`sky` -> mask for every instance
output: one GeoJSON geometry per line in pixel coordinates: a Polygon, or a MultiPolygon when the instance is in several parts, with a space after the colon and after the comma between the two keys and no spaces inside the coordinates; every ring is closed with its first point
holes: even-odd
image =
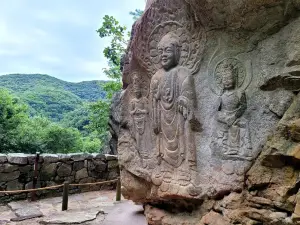
{"type": "Polygon", "coordinates": [[[106,15],[114,16],[122,25],[126,25],[130,31],[133,22],[134,22],[129,12],[138,9],[144,9],[146,0],[41,0],[0,0],[0,75],[6,74],[19,73],[30,74],[34,73],[47,74],[66,81],[75,82],[90,80],[106,80],[107,78],[101,70],[107,66],[107,61],[103,55],[104,48],[109,45],[109,39],[101,39],[95,31],[102,25],[102,18],[106,15]]]}

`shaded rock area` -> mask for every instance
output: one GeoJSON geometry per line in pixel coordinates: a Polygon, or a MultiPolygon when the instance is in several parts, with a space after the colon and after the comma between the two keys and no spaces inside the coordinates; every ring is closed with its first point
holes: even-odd
{"type": "MultiPolygon", "coordinates": [[[[40,155],[38,167],[38,177],[37,188],[58,185],[56,184],[61,184],[65,181],[69,181],[71,183],[90,183],[116,179],[119,175],[119,171],[117,159],[116,155],[102,154],[96,154],[75,153],[71,154],[44,154],[40,155]]],[[[35,155],[17,154],[10,154],[6,155],[2,154],[0,157],[0,191],[9,191],[27,189],[32,188],[32,184],[34,172],[33,173],[35,155]]],[[[0,203],[29,198],[31,193],[27,194],[23,193],[19,194],[4,194],[0,193],[0,203]]],[[[74,193],[84,191],[91,191],[100,190],[103,188],[114,188],[115,184],[102,186],[100,185],[95,186],[79,187],[80,188],[74,187],[69,192],[74,193]]],[[[60,195],[61,191],[61,188],[56,190],[46,190],[38,192],[39,197],[53,196],[60,195]]]]}
{"type": "Polygon", "coordinates": [[[110,107],[109,122],[108,121],[110,134],[111,135],[109,141],[108,145],[109,147],[106,153],[110,154],[117,155],[117,146],[119,133],[119,129],[121,116],[121,105],[122,91],[115,93],[112,99],[112,103],[110,107]]]}
{"type": "Polygon", "coordinates": [[[148,0],[144,15],[135,23],[123,70],[124,91],[122,92],[118,142],[119,163],[121,170],[122,192],[124,197],[145,205],[145,214],[149,224],[160,225],[175,224],[179,225],[260,224],[269,225],[300,224],[299,178],[300,136],[300,0],[230,0],[226,1],[214,0],[148,0]]]}

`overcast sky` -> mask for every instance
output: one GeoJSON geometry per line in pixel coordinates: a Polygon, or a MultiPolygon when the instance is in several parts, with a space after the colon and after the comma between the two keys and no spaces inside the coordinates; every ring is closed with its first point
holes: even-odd
{"type": "Polygon", "coordinates": [[[120,23],[125,25],[130,29],[133,22],[132,16],[128,13],[137,9],[144,9],[145,0],[0,0],[0,74],[21,73],[36,73],[47,74],[68,81],[77,82],[87,80],[102,80],[106,78],[101,69],[107,66],[106,60],[103,56],[103,50],[110,42],[102,39],[96,34],[95,30],[101,26],[103,15],[113,15],[120,23]]]}

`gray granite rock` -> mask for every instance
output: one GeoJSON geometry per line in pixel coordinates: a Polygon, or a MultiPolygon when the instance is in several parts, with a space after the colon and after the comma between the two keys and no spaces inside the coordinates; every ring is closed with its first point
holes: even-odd
{"type": "Polygon", "coordinates": [[[7,182],[7,186],[6,190],[8,191],[17,190],[22,190],[24,187],[24,185],[17,180],[15,180],[7,182]]]}
{"type": "Polygon", "coordinates": [[[84,161],[86,159],[91,159],[92,157],[92,155],[84,153],[70,153],[72,154],[67,154],[70,156],[71,160],[76,161],[84,161]]]}
{"type": "Polygon", "coordinates": [[[117,155],[115,155],[105,154],[105,157],[107,161],[113,160],[117,160],[118,159],[117,155]]]}
{"type": "Polygon", "coordinates": [[[85,161],[75,161],[73,164],[73,171],[77,171],[82,169],[83,168],[84,168],[85,161]]]}
{"type": "MultiPolygon", "coordinates": [[[[32,154],[28,155],[28,163],[32,165],[34,164],[36,159],[36,155],[35,154],[32,154]]],[[[40,155],[39,158],[38,163],[42,163],[43,161],[43,159],[40,155]]]]}
{"type": "Polygon", "coordinates": [[[43,224],[81,224],[86,222],[91,221],[96,219],[98,214],[102,212],[97,209],[89,209],[91,210],[79,211],[68,211],[58,212],[54,214],[41,219],[40,223],[43,224]]]}
{"type": "Polygon", "coordinates": [[[71,160],[71,159],[70,155],[64,154],[58,154],[59,160],[61,162],[66,162],[71,160]]]}
{"type": "Polygon", "coordinates": [[[59,161],[59,156],[56,154],[43,154],[40,156],[44,159],[44,163],[55,163],[59,161]]]}
{"type": "Polygon", "coordinates": [[[0,173],[10,173],[19,169],[18,165],[14,165],[7,163],[3,164],[0,164],[0,173]]]}
{"type": "Polygon", "coordinates": [[[33,170],[33,166],[31,165],[27,165],[25,166],[21,166],[17,168],[19,169],[21,173],[27,173],[31,170],[33,170]]]}
{"type": "MultiPolygon", "coordinates": [[[[26,182],[25,189],[32,189],[33,187],[33,182],[32,181],[27,183],[26,182]]],[[[41,188],[41,182],[39,181],[37,181],[36,188],[41,188]]]]}
{"type": "Polygon", "coordinates": [[[100,160],[94,160],[93,163],[95,166],[95,171],[100,172],[102,172],[106,170],[107,168],[107,164],[100,160]]]}
{"type": "Polygon", "coordinates": [[[118,161],[116,160],[110,160],[112,161],[108,161],[108,169],[111,169],[118,168],[119,164],[118,166],[118,161]]]}
{"type": "Polygon", "coordinates": [[[65,163],[62,163],[57,170],[57,172],[58,176],[62,177],[66,177],[71,175],[72,171],[72,166],[65,163]]]}
{"type": "Polygon", "coordinates": [[[8,154],[7,157],[9,163],[20,165],[26,165],[28,162],[28,156],[26,154],[20,153],[10,153],[12,154],[8,154]]]}
{"type": "Polygon", "coordinates": [[[0,154],[0,163],[4,163],[7,162],[7,156],[4,154],[0,154]]]}
{"type": "Polygon", "coordinates": [[[92,153],[92,155],[94,159],[98,159],[105,160],[105,155],[100,153],[92,153]]]}
{"type": "Polygon", "coordinates": [[[87,161],[86,165],[87,163],[86,167],[88,170],[89,171],[94,170],[95,169],[95,165],[93,161],[91,160],[87,160],[87,161]]]}
{"type": "Polygon", "coordinates": [[[58,165],[56,163],[52,163],[50,164],[45,164],[42,166],[40,174],[41,180],[47,181],[48,180],[52,180],[50,179],[56,175],[57,167],[58,165]]]}
{"type": "Polygon", "coordinates": [[[76,172],[75,179],[76,180],[80,180],[84,178],[87,178],[88,177],[88,173],[86,168],[84,168],[76,172]]]}
{"type": "Polygon", "coordinates": [[[35,218],[42,217],[43,215],[41,211],[36,207],[23,207],[16,210],[15,213],[17,217],[16,218],[12,218],[11,221],[20,221],[27,220],[35,218]]]}
{"type": "Polygon", "coordinates": [[[0,182],[5,182],[14,180],[18,178],[20,174],[20,171],[18,170],[16,171],[14,171],[10,173],[2,173],[0,177],[0,182]]]}

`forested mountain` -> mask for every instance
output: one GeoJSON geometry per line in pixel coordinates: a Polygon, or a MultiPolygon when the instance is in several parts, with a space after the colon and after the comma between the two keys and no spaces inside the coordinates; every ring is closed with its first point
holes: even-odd
{"type": "Polygon", "coordinates": [[[77,83],[66,82],[47,75],[35,74],[11,74],[0,76],[0,153],[5,152],[13,152],[34,153],[38,151],[43,153],[92,152],[99,152],[105,143],[101,138],[103,134],[98,132],[93,122],[94,118],[97,118],[98,112],[91,111],[91,107],[99,101],[106,98],[106,92],[100,87],[102,81],[88,81],[77,83]]]}
{"type": "Polygon", "coordinates": [[[31,116],[44,116],[53,121],[60,121],[70,113],[74,111],[77,111],[84,107],[84,104],[90,102],[94,102],[105,97],[105,92],[100,88],[100,83],[104,81],[87,81],[76,83],[67,82],[47,75],[37,74],[12,74],[8,75],[4,75],[0,76],[0,88],[5,88],[11,91],[11,93],[20,98],[21,101],[29,105],[29,109],[31,116]]]}

